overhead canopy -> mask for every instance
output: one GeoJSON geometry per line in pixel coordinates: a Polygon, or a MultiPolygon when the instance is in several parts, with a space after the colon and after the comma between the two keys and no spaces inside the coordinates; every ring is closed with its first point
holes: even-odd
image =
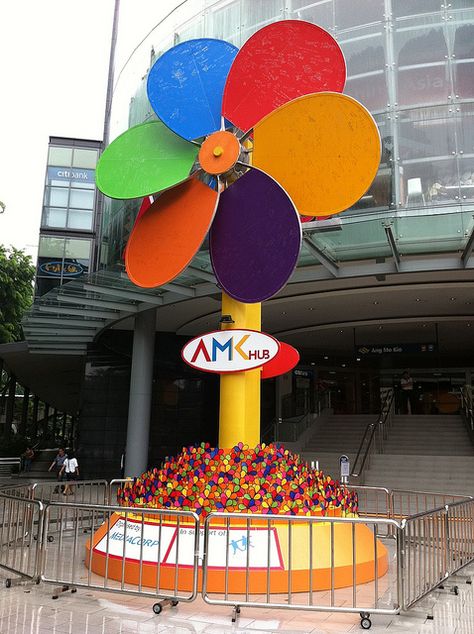
{"type": "Polygon", "coordinates": [[[79,406],[79,387],[82,375],[84,359],[80,356],[58,355],[35,355],[29,354],[27,341],[0,345],[0,357],[9,371],[14,374],[22,385],[29,388],[31,393],[37,395],[43,401],[50,404],[58,409],[72,414],[76,412],[79,406]]]}

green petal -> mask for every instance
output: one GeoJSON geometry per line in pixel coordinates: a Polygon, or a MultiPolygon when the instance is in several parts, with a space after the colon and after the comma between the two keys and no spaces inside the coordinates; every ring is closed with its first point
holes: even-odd
{"type": "Polygon", "coordinates": [[[173,133],[160,121],[153,121],[133,127],[115,139],[106,149],[99,160],[96,171],[96,182],[99,189],[107,196],[118,199],[132,199],[156,193],[180,183],[188,177],[198,152],[199,148],[173,133]]]}

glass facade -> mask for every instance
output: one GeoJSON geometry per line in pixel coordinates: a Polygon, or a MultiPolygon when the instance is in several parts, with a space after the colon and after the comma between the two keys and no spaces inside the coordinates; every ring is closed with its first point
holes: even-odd
{"type": "Polygon", "coordinates": [[[35,295],[41,296],[53,289],[73,279],[77,279],[91,270],[91,260],[93,253],[98,196],[95,184],[95,169],[100,153],[101,143],[97,141],[51,137],[48,153],[40,234],[35,295]]]}
{"type": "Polygon", "coordinates": [[[42,219],[42,227],[47,228],[80,230],[91,231],[93,226],[93,214],[96,193],[95,186],[95,168],[98,158],[98,151],[94,149],[88,149],[73,147],[50,147],[49,150],[42,219]]]}
{"type": "Polygon", "coordinates": [[[37,283],[36,294],[41,296],[55,287],[77,278],[89,272],[92,239],[69,238],[47,235],[41,235],[39,244],[36,285],[37,283]]]}
{"type": "MultiPolygon", "coordinates": [[[[116,85],[111,124],[112,139],[128,127],[154,116],[145,94],[146,73],[156,57],[178,42],[202,36],[221,38],[240,46],[257,30],[266,24],[283,19],[300,19],[316,23],[333,34],[344,52],[348,71],[345,92],[359,100],[373,113],[381,134],[382,158],[378,173],[371,187],[351,209],[340,215],[340,231],[327,238],[323,231],[310,236],[318,247],[327,249],[336,260],[353,259],[390,255],[382,223],[390,222],[401,254],[450,251],[463,248],[473,227],[474,187],[474,2],[470,0],[453,0],[449,3],[438,0],[357,0],[357,11],[352,0],[267,0],[261,3],[250,0],[189,0],[156,26],[136,49],[121,71],[116,85]]],[[[102,258],[104,266],[123,268],[123,250],[139,206],[139,201],[109,203],[104,232],[107,242],[107,252],[102,258]]],[[[299,265],[304,265],[309,256],[303,248],[299,265]]]]}

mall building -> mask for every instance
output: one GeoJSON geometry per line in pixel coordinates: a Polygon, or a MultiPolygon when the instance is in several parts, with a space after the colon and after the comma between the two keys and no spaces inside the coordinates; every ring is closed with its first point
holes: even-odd
{"type": "MultiPolygon", "coordinates": [[[[378,415],[382,388],[399,388],[401,373],[408,368],[414,380],[413,414],[435,416],[459,411],[459,388],[472,385],[474,350],[474,4],[473,0],[358,0],[356,11],[352,0],[188,0],[159,23],[152,15],[143,16],[144,39],[131,45],[124,65],[118,69],[109,124],[111,140],[132,125],[155,118],[146,96],[146,73],[159,55],[177,43],[193,38],[215,37],[240,46],[259,28],[282,19],[306,20],[324,28],[336,38],[345,55],[348,75],[344,92],[361,101],[373,114],[382,139],[382,160],[373,184],[352,209],[328,219],[315,219],[303,225],[303,245],[297,268],[286,287],[262,306],[263,330],[298,348],[302,362],[291,374],[262,383],[262,430],[271,429],[274,419],[295,419],[309,413],[332,412],[337,415],[378,415]]],[[[219,385],[217,376],[197,372],[181,362],[180,349],[189,338],[219,327],[220,295],[211,267],[206,242],[184,273],[171,283],[157,289],[139,289],[128,280],[124,266],[124,249],[142,200],[103,200],[75,173],[93,171],[100,144],[52,138],[47,173],[46,193],[38,259],[37,298],[24,323],[27,350],[0,349],[6,367],[34,392],[76,417],[75,444],[87,476],[118,476],[129,429],[138,428],[149,417],[151,428],[144,427],[150,466],[188,443],[217,441],[219,385]],[[52,261],[59,263],[60,278],[49,275],[52,261]],[[98,197],[100,210],[91,216],[91,205],[98,197]]]]}

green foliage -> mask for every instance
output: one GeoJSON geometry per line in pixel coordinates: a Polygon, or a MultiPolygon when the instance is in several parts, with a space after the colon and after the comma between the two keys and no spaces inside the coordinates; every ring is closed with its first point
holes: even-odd
{"type": "Polygon", "coordinates": [[[33,298],[33,283],[35,271],[31,258],[22,251],[13,247],[7,248],[0,244],[0,343],[6,343],[22,339],[21,320],[24,314],[31,305],[33,298]]]}

